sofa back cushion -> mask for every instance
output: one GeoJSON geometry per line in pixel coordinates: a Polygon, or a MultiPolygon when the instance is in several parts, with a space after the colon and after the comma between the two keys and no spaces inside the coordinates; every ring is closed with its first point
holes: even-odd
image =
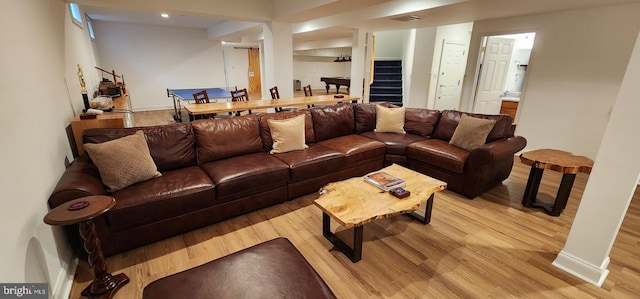
{"type": "Polygon", "coordinates": [[[318,142],[333,138],[347,135],[355,133],[354,109],[352,104],[348,103],[341,104],[331,105],[311,108],[310,110],[313,120],[313,124],[317,143],[318,142]]]}
{"type": "Polygon", "coordinates": [[[417,135],[424,137],[428,137],[432,135],[434,129],[440,118],[441,114],[440,110],[432,110],[420,108],[406,108],[405,115],[405,121],[404,128],[407,133],[417,135]]]}
{"type": "Polygon", "coordinates": [[[177,123],[167,125],[127,128],[98,128],[88,129],[83,132],[83,143],[100,143],[116,139],[133,134],[139,130],[143,131],[148,144],[150,153],[159,171],[164,172],[196,165],[196,161],[195,138],[191,125],[187,123],[177,123]]]}
{"type": "Polygon", "coordinates": [[[376,115],[377,117],[376,105],[381,105],[388,108],[391,107],[398,107],[388,103],[383,102],[381,103],[361,103],[354,105],[355,123],[356,129],[356,133],[358,134],[375,130],[376,124],[376,115]]]}
{"type": "MultiPolygon", "coordinates": [[[[404,130],[408,133],[425,137],[429,137],[433,131],[440,118],[441,112],[438,110],[432,110],[420,108],[406,108],[404,130]]],[[[356,126],[356,131],[358,134],[375,130],[376,124],[376,103],[362,103],[354,106],[356,126]]],[[[397,106],[386,103],[380,103],[385,107],[395,107],[397,106]]]]}
{"type": "Polygon", "coordinates": [[[450,141],[463,113],[473,117],[493,120],[497,120],[493,128],[487,137],[486,142],[490,142],[502,138],[511,137],[511,127],[512,119],[507,115],[497,115],[479,114],[450,110],[444,110],[439,120],[433,133],[432,138],[438,139],[446,141],[450,141]]]}
{"type": "Polygon", "coordinates": [[[216,119],[200,120],[192,122],[192,126],[195,134],[197,149],[197,157],[200,164],[240,155],[252,153],[261,152],[263,147],[260,135],[259,117],[254,114],[223,119],[216,119]]]}
{"type": "Polygon", "coordinates": [[[276,113],[267,113],[259,115],[260,133],[263,144],[263,150],[267,152],[271,150],[273,145],[273,140],[271,134],[270,128],[268,124],[268,119],[277,120],[288,119],[302,114],[306,114],[305,121],[305,144],[315,143],[316,141],[315,133],[313,129],[313,123],[312,119],[311,114],[308,109],[297,109],[299,110],[288,111],[276,113]]]}

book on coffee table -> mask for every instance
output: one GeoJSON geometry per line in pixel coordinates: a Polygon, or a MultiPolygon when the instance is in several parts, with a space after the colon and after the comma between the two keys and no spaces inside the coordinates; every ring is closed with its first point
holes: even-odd
{"type": "Polygon", "coordinates": [[[388,173],[381,171],[375,172],[364,176],[364,180],[377,187],[385,191],[387,191],[404,186],[406,183],[405,181],[388,173]]]}

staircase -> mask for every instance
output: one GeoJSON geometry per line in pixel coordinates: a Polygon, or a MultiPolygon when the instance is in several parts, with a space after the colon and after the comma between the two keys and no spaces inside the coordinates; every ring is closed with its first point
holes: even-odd
{"type": "Polygon", "coordinates": [[[393,61],[374,61],[374,80],[370,87],[370,95],[369,102],[388,102],[399,106],[403,106],[402,75],[402,60],[395,60],[393,61]]]}

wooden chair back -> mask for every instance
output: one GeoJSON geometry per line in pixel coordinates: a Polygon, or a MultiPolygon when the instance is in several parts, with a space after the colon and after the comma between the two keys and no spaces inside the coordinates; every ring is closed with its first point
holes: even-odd
{"type": "Polygon", "coordinates": [[[232,99],[233,102],[240,101],[249,101],[249,98],[248,93],[246,88],[245,88],[234,91],[231,91],[231,95],[232,99]]]}
{"type": "Polygon", "coordinates": [[[303,88],[305,96],[312,96],[313,94],[312,95],[312,90],[310,85],[306,85],[308,86],[304,86],[303,88]]]}
{"type": "Polygon", "coordinates": [[[202,91],[194,93],[193,92],[193,97],[195,101],[196,104],[210,103],[210,102],[207,91],[206,90],[202,90],[202,91]]]}
{"type": "MultiPolygon", "coordinates": [[[[249,101],[249,96],[246,88],[242,88],[244,89],[234,90],[236,91],[231,91],[232,102],[249,101]]],[[[236,110],[235,115],[239,117],[244,110],[242,111],[237,111],[236,110]]],[[[251,114],[251,110],[248,110],[248,113],[251,114]]],[[[231,111],[229,114],[232,115],[231,111]]]]}
{"type": "Polygon", "coordinates": [[[272,99],[280,99],[280,98],[277,86],[275,86],[269,89],[271,96],[272,99]]]}

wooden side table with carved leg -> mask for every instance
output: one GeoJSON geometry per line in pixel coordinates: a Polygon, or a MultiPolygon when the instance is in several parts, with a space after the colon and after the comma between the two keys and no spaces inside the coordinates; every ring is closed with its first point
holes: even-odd
{"type": "Polygon", "coordinates": [[[88,259],[89,263],[92,267],[95,278],[93,282],[82,291],[82,295],[89,298],[112,298],[117,290],[129,282],[129,278],[123,273],[113,275],[107,271],[104,255],[102,253],[100,241],[97,237],[93,219],[105,213],[115,205],[115,199],[110,196],[89,196],[74,200],[53,209],[44,217],[44,222],[50,225],[68,225],[79,224],[79,228],[80,234],[84,240],[84,247],[88,254],[88,259]]]}

